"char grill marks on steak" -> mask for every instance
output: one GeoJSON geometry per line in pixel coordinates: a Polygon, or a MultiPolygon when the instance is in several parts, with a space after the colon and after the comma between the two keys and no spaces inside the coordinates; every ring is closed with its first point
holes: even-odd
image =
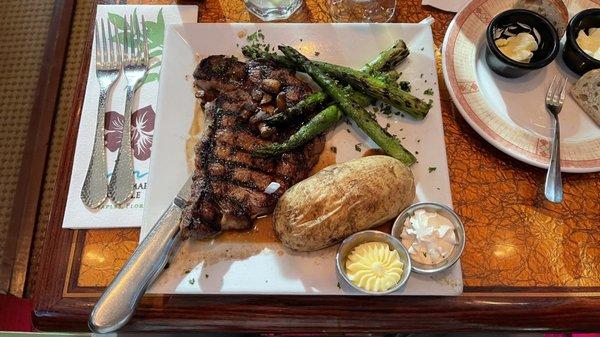
{"type": "Polygon", "coordinates": [[[264,118],[283,108],[292,106],[311,92],[310,87],[295,76],[293,71],[277,67],[272,64],[253,61],[245,64],[234,58],[220,55],[204,58],[194,71],[195,85],[204,92],[202,103],[205,116],[204,132],[196,148],[191,200],[183,215],[182,228],[185,236],[210,237],[223,230],[251,228],[253,219],[272,212],[279,198],[288,187],[305,178],[318,159],[324,145],[324,137],[319,137],[294,151],[274,158],[261,158],[252,156],[252,151],[261,146],[285,140],[295,131],[294,126],[287,130],[271,129],[262,122],[264,118]],[[279,188],[274,193],[265,193],[265,189],[273,182],[279,184],[279,188]]]}

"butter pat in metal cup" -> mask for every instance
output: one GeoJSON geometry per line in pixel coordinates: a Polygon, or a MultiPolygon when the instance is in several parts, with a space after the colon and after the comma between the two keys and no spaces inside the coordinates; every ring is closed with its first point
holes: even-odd
{"type": "Polygon", "coordinates": [[[407,250],[407,254],[411,261],[412,271],[423,274],[431,274],[440,272],[448,269],[454,265],[459,259],[464,249],[466,239],[464,225],[456,213],[449,207],[442,204],[430,202],[423,202],[414,204],[405,209],[396,219],[392,228],[392,236],[401,242],[401,235],[404,227],[405,221],[413,215],[416,210],[423,209],[429,212],[437,212],[438,214],[447,218],[452,222],[457,241],[456,245],[449,256],[440,263],[432,265],[423,264],[413,260],[407,250]]]}
{"type": "Polygon", "coordinates": [[[373,295],[380,295],[389,294],[399,290],[405,285],[409,278],[411,270],[411,260],[406,249],[398,239],[386,233],[374,230],[366,230],[354,234],[346,238],[339,246],[336,256],[336,270],[340,281],[349,285],[354,289],[362,293],[373,295]],[[401,278],[395,286],[385,291],[379,292],[372,292],[361,288],[354,284],[348,277],[346,271],[346,264],[347,258],[355,247],[367,242],[380,242],[387,243],[389,247],[397,251],[401,261],[404,265],[401,278]]]}

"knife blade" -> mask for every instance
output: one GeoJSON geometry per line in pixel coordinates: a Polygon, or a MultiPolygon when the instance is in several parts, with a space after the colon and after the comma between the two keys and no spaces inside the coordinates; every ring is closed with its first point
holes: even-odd
{"type": "Polygon", "coordinates": [[[181,240],[179,225],[182,213],[191,195],[191,188],[192,180],[190,176],[175,197],[172,202],[137,248],[111,283],[105,290],[93,310],[87,322],[91,330],[98,333],[107,333],[116,331],[127,323],[131,318],[138,304],[146,290],[164,268],[172,252],[178,247],[181,240]]]}

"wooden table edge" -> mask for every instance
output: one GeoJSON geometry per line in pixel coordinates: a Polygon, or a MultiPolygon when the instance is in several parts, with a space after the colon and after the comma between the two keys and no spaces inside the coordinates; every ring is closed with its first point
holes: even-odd
{"type": "MultiPolygon", "coordinates": [[[[122,331],[192,332],[331,333],[367,333],[501,331],[592,331],[598,328],[596,321],[600,314],[600,310],[597,306],[598,299],[583,297],[503,297],[499,296],[419,297],[315,296],[200,295],[187,296],[183,295],[151,295],[145,297],[131,322],[122,331]]],[[[35,327],[41,330],[86,330],[88,315],[95,302],[96,297],[78,298],[64,297],[46,308],[37,307],[34,316],[35,327]]]]}
{"type": "Polygon", "coordinates": [[[66,59],[67,45],[70,33],[70,24],[75,8],[74,0],[61,0],[54,3],[42,64],[31,115],[36,117],[30,119],[27,134],[16,191],[13,199],[6,244],[0,258],[4,273],[0,273],[0,292],[9,293],[16,296],[23,296],[27,276],[27,269],[40,200],[40,196],[43,185],[44,172],[47,164],[47,157],[53,121],[56,115],[56,106],[61,84],[61,77],[66,59]]]}
{"type": "MultiPolygon", "coordinates": [[[[489,288],[466,287],[464,295],[456,297],[402,297],[286,295],[155,295],[145,296],[132,320],[122,331],[201,332],[299,332],[322,333],[347,332],[399,332],[532,331],[591,331],[600,329],[600,293],[575,289],[544,289],[534,293],[535,288],[515,288],[498,286],[489,288]]],[[[67,275],[69,254],[75,230],[62,230],[62,223],[89,64],[91,55],[85,54],[81,66],[73,102],[73,106],[55,189],[50,217],[34,294],[35,309],[33,315],[35,328],[42,330],[78,331],[87,330],[87,319],[97,298],[95,293],[68,293],[64,281],[67,275]]],[[[93,24],[89,24],[85,49],[91,51],[93,24]]],[[[95,6],[89,23],[95,19],[95,6]]]]}

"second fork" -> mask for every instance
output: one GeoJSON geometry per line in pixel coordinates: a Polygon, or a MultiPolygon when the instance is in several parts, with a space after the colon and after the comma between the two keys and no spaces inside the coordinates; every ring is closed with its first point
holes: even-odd
{"type": "Polygon", "coordinates": [[[546,177],[544,192],[547,199],[552,202],[559,203],[563,201],[563,190],[561,174],[560,151],[560,133],[559,114],[562,109],[565,96],[565,91],[567,80],[566,78],[557,80],[555,76],[548,90],[545,101],[546,108],[553,118],[553,136],[551,148],[550,162],[546,177]]]}
{"type": "Polygon", "coordinates": [[[134,96],[142,81],[145,77],[148,70],[149,62],[146,26],[144,18],[142,15],[142,31],[136,16],[130,16],[129,22],[125,21],[124,30],[123,53],[123,70],[127,83],[127,88],[122,137],[121,143],[115,164],[108,187],[108,197],[117,205],[122,204],[131,198],[133,194],[135,181],[134,174],[132,146],[131,145],[131,122],[134,96]]]}

